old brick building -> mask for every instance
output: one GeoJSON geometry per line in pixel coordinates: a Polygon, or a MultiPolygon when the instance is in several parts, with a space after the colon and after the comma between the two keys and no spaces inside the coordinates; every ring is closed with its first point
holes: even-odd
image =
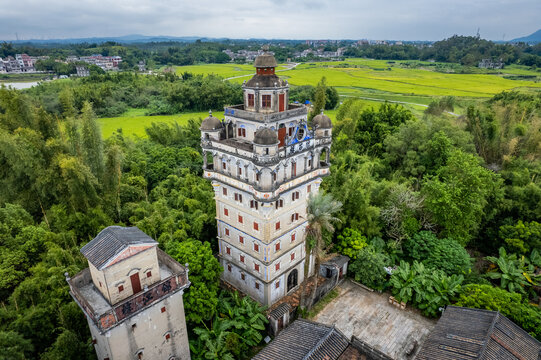
{"type": "Polygon", "coordinates": [[[91,241],[81,249],[82,254],[88,259],[89,267],[68,280],[71,295],[86,315],[98,360],[148,359],[165,360],[189,360],[190,356],[183,304],[183,291],[190,285],[187,269],[181,265],[157,247],[157,242],[135,227],[110,226],[102,231],[91,241]]]}
{"type": "Polygon", "coordinates": [[[223,279],[264,305],[271,305],[297,288],[304,279],[304,267],[307,256],[305,249],[304,236],[307,223],[306,205],[309,194],[318,192],[322,177],[329,175],[329,158],[332,125],[330,119],[322,114],[316,116],[309,128],[307,120],[307,109],[302,105],[289,104],[289,84],[275,75],[276,61],[273,55],[265,53],[255,59],[256,74],[243,85],[245,103],[225,108],[225,120],[221,121],[211,115],[201,123],[201,141],[204,157],[204,177],[212,180],[215,193],[220,260],[224,270],[223,279]]]}

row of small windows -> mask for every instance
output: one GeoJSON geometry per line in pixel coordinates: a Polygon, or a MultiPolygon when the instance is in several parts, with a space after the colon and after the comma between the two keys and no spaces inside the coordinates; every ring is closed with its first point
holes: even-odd
{"type": "MultiPolygon", "coordinates": [[[[255,263],[254,264],[254,271],[258,272],[259,274],[260,270],[260,265],[255,263]]],[[[281,262],[279,262],[275,264],[275,271],[279,271],[281,267],[281,262]]],[[[240,262],[244,264],[245,262],[245,257],[244,255],[240,255],[239,258],[240,262]]],[[[291,253],[290,257],[290,261],[294,261],[295,259],[295,253],[291,253]]],[[[232,268],[230,264],[228,264],[228,271],[231,272],[232,270],[232,268]]],[[[245,274],[243,273],[241,273],[241,279],[244,280],[245,280],[245,274]]]]}
{"type": "MultiPolygon", "coordinates": [[[[271,95],[262,95],[261,98],[261,104],[262,108],[270,108],[271,106],[271,95]]],[[[254,94],[248,94],[248,99],[247,97],[248,103],[248,107],[254,107],[255,105],[255,98],[254,94]]]]}
{"type": "MultiPolygon", "coordinates": [[[[291,193],[291,198],[292,202],[296,201],[296,200],[300,199],[300,191],[296,191],[291,193]]],[[[284,207],[284,203],[283,199],[279,199],[275,201],[275,207],[276,209],[284,207]]],[[[256,200],[250,200],[250,208],[258,210],[259,204],[256,200]]],[[[234,200],[241,203],[243,202],[243,199],[242,194],[236,193],[234,195],[234,200]]],[[[222,192],[224,196],[227,196],[228,192],[226,187],[222,188],[222,192]]],[[[307,185],[307,193],[311,193],[311,185],[307,185]]],[[[224,215],[228,217],[228,210],[224,208],[224,215]]]]}

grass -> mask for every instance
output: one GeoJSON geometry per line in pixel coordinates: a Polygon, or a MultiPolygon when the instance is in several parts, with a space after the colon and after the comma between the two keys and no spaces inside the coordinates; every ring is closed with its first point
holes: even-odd
{"type": "MultiPolygon", "coordinates": [[[[503,76],[535,76],[541,80],[541,72],[517,65],[511,65],[502,70],[493,70],[473,69],[480,72],[473,74],[447,73],[447,70],[456,72],[463,69],[462,65],[413,61],[396,61],[361,59],[356,58],[343,61],[311,62],[300,64],[295,69],[278,72],[279,76],[286,79],[293,85],[316,85],[324,75],[328,85],[336,87],[343,101],[349,97],[360,98],[367,106],[378,107],[384,101],[398,101],[417,116],[422,116],[427,105],[436,98],[444,96],[455,96],[457,105],[454,112],[460,114],[465,112],[466,105],[506,90],[515,90],[529,91],[541,89],[541,81],[508,79],[503,76]]],[[[206,112],[195,112],[164,116],[144,116],[145,110],[133,109],[119,117],[100,119],[104,138],[109,136],[120,127],[125,134],[146,137],[145,128],[156,122],[185,124],[191,118],[203,118],[207,116],[206,112]]],[[[179,74],[186,72],[205,75],[214,74],[226,78],[240,76],[229,81],[241,83],[249,78],[255,72],[251,64],[204,64],[198,65],[175,67],[175,71],[179,74]]],[[[326,111],[333,120],[337,111],[326,111]]]]}
{"type": "MultiPolygon", "coordinates": [[[[171,124],[177,122],[181,125],[187,124],[189,119],[193,119],[204,118],[208,116],[208,112],[191,112],[172,115],[145,116],[146,109],[130,109],[120,117],[102,118],[98,120],[100,124],[102,132],[102,136],[106,138],[110,137],[113,133],[119,129],[122,129],[123,134],[130,136],[134,136],[143,138],[147,137],[144,129],[154,123],[161,122],[171,124]]],[[[223,112],[215,112],[214,115],[220,118],[223,117],[223,112]]]]}
{"type": "Polygon", "coordinates": [[[50,74],[38,73],[14,73],[12,74],[0,74],[0,83],[5,82],[32,82],[42,80],[48,78],[52,77],[51,76],[50,74]]]}
{"type": "MultiPolygon", "coordinates": [[[[181,66],[175,67],[175,72],[179,75],[185,72],[196,74],[208,75],[212,74],[220,76],[226,78],[238,76],[245,76],[240,82],[249,78],[248,75],[255,74],[255,69],[252,65],[248,64],[203,64],[201,65],[197,65],[181,66]]],[[[279,66],[278,70],[285,67],[279,66]]]]}
{"type": "Polygon", "coordinates": [[[336,288],[332,290],[321,299],[311,310],[307,312],[306,317],[308,319],[312,319],[329,304],[333,300],[340,295],[339,291],[336,288]]]}

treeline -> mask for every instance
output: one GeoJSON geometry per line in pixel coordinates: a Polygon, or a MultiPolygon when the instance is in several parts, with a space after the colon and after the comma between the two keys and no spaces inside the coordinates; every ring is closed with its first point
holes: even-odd
{"type": "Polygon", "coordinates": [[[477,66],[482,59],[502,60],[505,64],[520,64],[528,66],[541,66],[541,44],[531,46],[522,43],[516,44],[500,44],[477,37],[469,36],[456,36],[437,42],[430,46],[426,45],[421,46],[408,44],[400,45],[362,45],[358,47],[349,47],[343,55],[351,57],[364,57],[377,59],[394,60],[434,60],[440,62],[458,63],[468,66],[477,66]]]}
{"type": "Polygon", "coordinates": [[[61,100],[61,112],[50,112],[43,106],[48,98],[43,95],[50,90],[57,97],[54,86],[42,91],[25,94],[15,90],[0,88],[0,269],[0,355],[10,359],[96,359],[85,316],[69,295],[64,273],[73,275],[89,265],[78,250],[108,225],[137,226],[159,242],[159,246],[183,264],[189,262],[191,286],[184,296],[185,308],[193,359],[230,357],[249,358],[254,345],[260,344],[266,320],[259,305],[250,300],[220,289],[218,281],[222,269],[213,255],[216,251],[216,233],[215,210],[212,187],[201,175],[202,158],[198,148],[200,140],[200,119],[191,121],[185,127],[154,124],[148,131],[149,139],[133,141],[118,132],[104,142],[91,104],[85,100],[79,109],[76,102],[61,100]]]}
{"type": "MultiPolygon", "coordinates": [[[[541,309],[528,303],[540,303],[541,287],[541,139],[541,93],[527,94],[505,91],[484,103],[468,109],[466,116],[459,118],[432,115],[430,111],[421,119],[417,119],[407,110],[397,105],[383,104],[377,109],[367,108],[362,101],[348,99],[340,106],[333,131],[333,153],[330,177],[323,182],[323,187],[343,204],[336,233],[327,239],[330,248],[352,258],[349,269],[352,277],[368,286],[392,292],[396,298],[422,310],[426,316],[439,316],[441,307],[454,303],[461,305],[500,311],[537,338],[541,339],[541,309]],[[384,267],[393,269],[391,277],[385,272],[384,267]]],[[[452,110],[454,99],[444,98],[433,106],[452,110]]]]}
{"type": "Polygon", "coordinates": [[[211,109],[222,109],[224,105],[242,103],[242,90],[240,85],[223,81],[221,77],[184,74],[180,77],[172,73],[166,73],[162,75],[151,76],[139,75],[135,73],[107,73],[105,74],[95,74],[87,78],[51,82],[29,89],[28,93],[41,104],[45,107],[46,111],[57,116],[70,116],[72,109],[80,112],[85,101],[91,102],[95,113],[100,117],[117,116],[123,113],[130,108],[145,108],[147,115],[175,114],[184,111],[207,111],[211,109]]]}

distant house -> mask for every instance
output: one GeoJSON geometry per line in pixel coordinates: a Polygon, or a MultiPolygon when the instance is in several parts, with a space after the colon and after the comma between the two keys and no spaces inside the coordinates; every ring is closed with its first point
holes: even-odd
{"type": "Polygon", "coordinates": [[[86,77],[90,76],[90,72],[88,68],[86,66],[79,65],[77,66],[76,67],[77,76],[79,77],[86,77]]]}
{"type": "Polygon", "coordinates": [[[425,342],[415,360],[431,360],[435,359],[442,360],[462,359],[477,360],[537,360],[541,359],[541,343],[531,336],[525,331],[510,320],[498,312],[485,310],[448,306],[425,342]]]}
{"type": "Polygon", "coordinates": [[[491,59],[483,59],[479,62],[478,66],[479,68],[494,69],[503,69],[504,65],[504,64],[501,58],[497,61],[495,61],[491,59]]]}
{"type": "Polygon", "coordinates": [[[142,61],[139,61],[137,67],[138,65],[138,69],[141,73],[142,72],[146,71],[146,64],[144,60],[140,60],[142,61]]]}

